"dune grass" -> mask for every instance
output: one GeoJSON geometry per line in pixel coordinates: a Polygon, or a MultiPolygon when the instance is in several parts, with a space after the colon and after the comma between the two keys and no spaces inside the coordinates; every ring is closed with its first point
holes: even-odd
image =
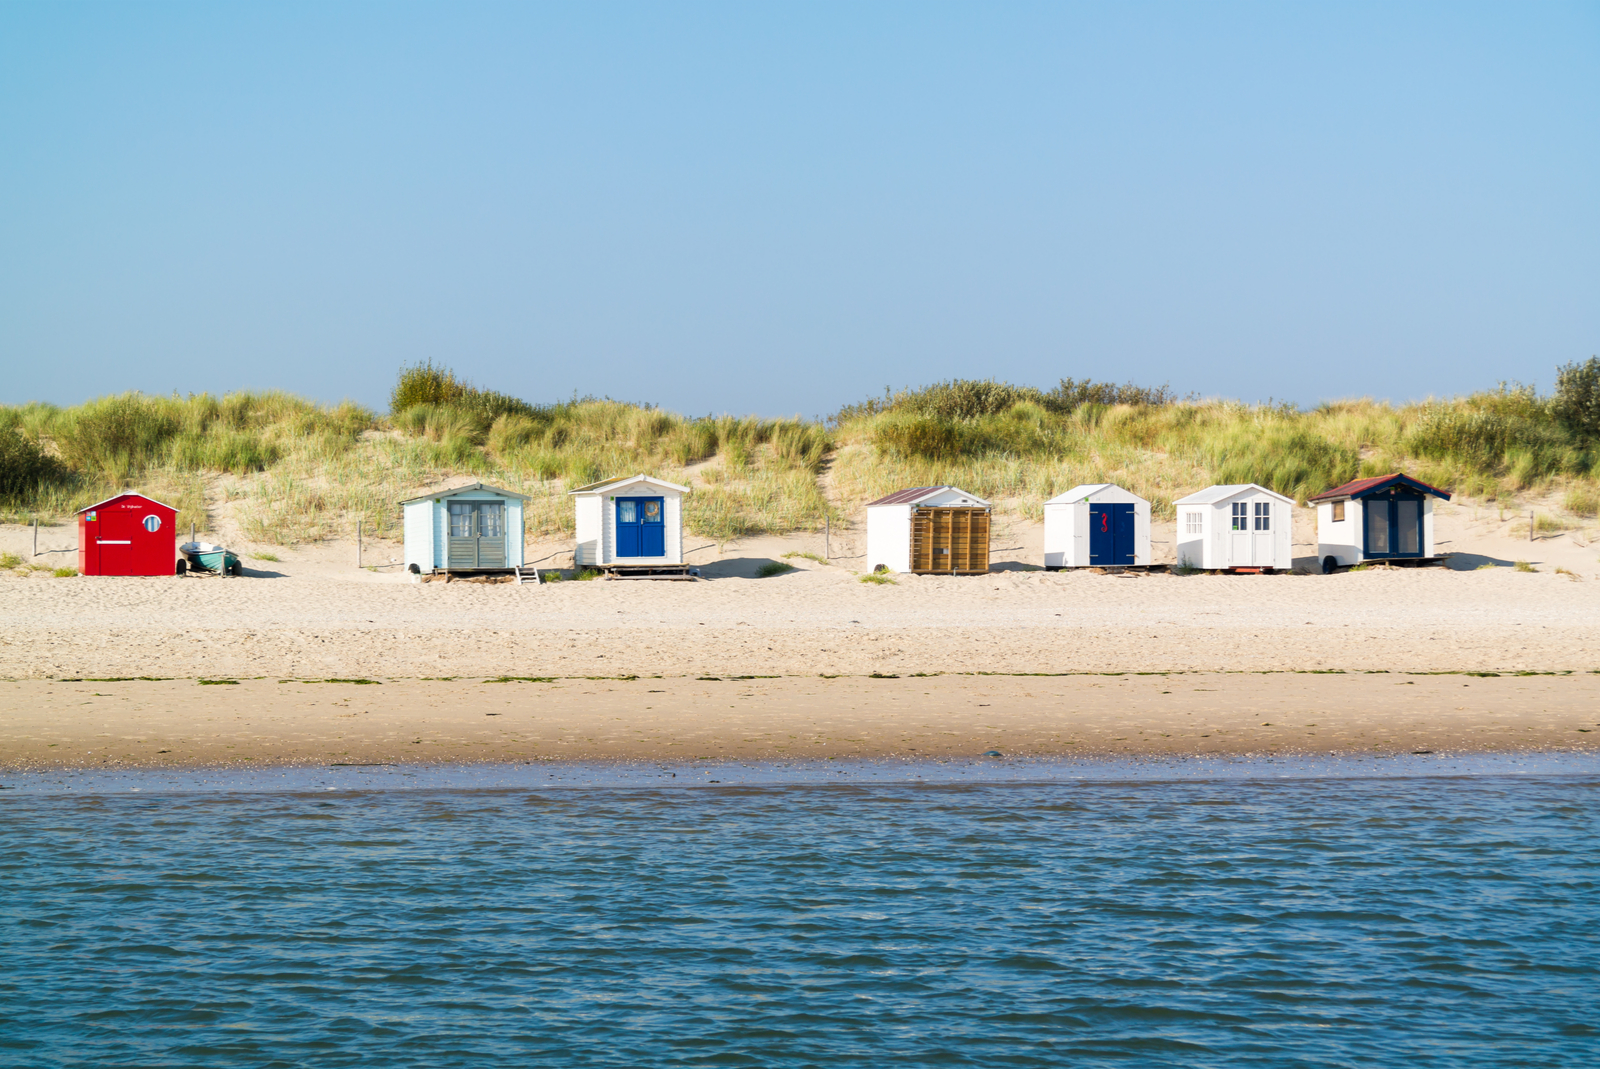
{"type": "Polygon", "coordinates": [[[178,528],[207,530],[225,509],[247,540],[284,546],[352,535],[358,520],[370,537],[400,537],[400,501],[449,480],[481,480],[529,495],[524,517],[530,540],[570,538],[575,520],[567,491],[581,484],[643,472],[691,486],[683,511],[689,533],[721,542],[751,534],[820,531],[825,520],[846,526],[866,501],[912,485],[955,484],[1029,520],[1042,516],[1042,502],[1080,483],[1116,482],[1150,500],[1157,518],[1171,519],[1175,499],[1212,483],[1255,482],[1300,499],[1352,478],[1401,470],[1472,499],[1507,502],[1524,495],[1559,494],[1564,514],[1592,518],[1600,508],[1589,407],[1513,385],[1460,398],[1397,406],[1368,400],[1336,402],[1303,412],[1292,406],[1174,398],[1169,390],[1065,380],[1051,391],[988,381],[952,381],[845,406],[828,421],[680,415],[649,406],[591,397],[540,406],[464,383],[447,370],[426,364],[402,370],[387,418],[352,404],[322,405],[279,392],[153,397],[135,393],[102,397],[68,409],[42,404],[0,407],[0,505],[58,519],[129,486],[179,508],[178,528]]]}
{"type": "Polygon", "coordinates": [[[1213,483],[1256,482],[1304,502],[1306,497],[1353,478],[1401,471],[1470,497],[1492,501],[1565,484],[1570,501],[1582,507],[1595,499],[1593,447],[1552,416],[1552,404],[1525,387],[1504,387],[1465,398],[1397,406],[1366,400],[1332,403],[1305,412],[1286,405],[1252,405],[1216,400],[1104,405],[1090,401],[1066,410],[1023,399],[991,411],[973,410],[958,420],[926,415],[914,400],[869,411],[843,410],[835,434],[842,447],[832,469],[845,510],[905,486],[950,483],[1039,519],[1042,501],[1081,483],[1115,482],[1151,500],[1156,516],[1171,519],[1173,499],[1213,483]]]}

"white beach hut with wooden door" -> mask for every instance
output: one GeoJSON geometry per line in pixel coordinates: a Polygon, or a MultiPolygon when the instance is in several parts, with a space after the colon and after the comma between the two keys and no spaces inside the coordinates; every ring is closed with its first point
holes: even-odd
{"type": "Polygon", "coordinates": [[[682,499],[690,488],[642,474],[585,485],[568,492],[575,500],[576,545],[574,552],[575,566],[615,571],[643,571],[682,569],[684,562],[682,499]]]}
{"type": "Polygon", "coordinates": [[[870,571],[928,574],[983,574],[989,571],[991,503],[953,486],[923,486],[899,491],[867,504],[867,566],[870,571]]]}
{"type": "Polygon", "coordinates": [[[1084,484],[1044,502],[1044,565],[1047,570],[1092,566],[1147,566],[1151,563],[1150,502],[1114,484],[1084,484]]]}
{"type": "Polygon", "coordinates": [[[1179,566],[1210,570],[1265,571],[1289,570],[1292,566],[1292,499],[1255,484],[1233,484],[1213,486],[1174,502],[1177,514],[1176,559],[1179,566]]]}
{"type": "Polygon", "coordinates": [[[405,566],[408,572],[426,574],[438,572],[484,573],[512,571],[524,565],[524,495],[477,482],[402,501],[405,566]]]}
{"type": "Polygon", "coordinates": [[[1403,564],[1429,563],[1443,559],[1435,555],[1434,499],[1450,500],[1450,493],[1398,472],[1386,475],[1355,480],[1309,498],[1307,503],[1316,506],[1318,522],[1318,558],[1325,575],[1339,568],[1375,561],[1403,564]]]}

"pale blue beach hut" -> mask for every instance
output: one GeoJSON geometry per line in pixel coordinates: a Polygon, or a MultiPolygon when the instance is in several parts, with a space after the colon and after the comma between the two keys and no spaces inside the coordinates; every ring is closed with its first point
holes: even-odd
{"type": "Polygon", "coordinates": [[[449,573],[488,573],[514,571],[524,565],[524,495],[481,483],[474,483],[402,501],[405,563],[407,571],[417,574],[449,573]]]}

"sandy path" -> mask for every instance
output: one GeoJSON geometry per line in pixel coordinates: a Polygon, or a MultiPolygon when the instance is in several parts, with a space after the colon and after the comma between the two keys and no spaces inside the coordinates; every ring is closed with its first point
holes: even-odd
{"type": "Polygon", "coordinates": [[[669,680],[516,682],[392,680],[370,685],[264,680],[205,686],[192,681],[0,683],[0,768],[151,767],[388,762],[456,763],[640,758],[669,760],[978,756],[991,749],[1019,757],[1070,754],[1412,752],[1416,751],[1595,750],[1600,739],[1600,675],[1523,677],[1388,675],[1216,675],[669,680]]]}

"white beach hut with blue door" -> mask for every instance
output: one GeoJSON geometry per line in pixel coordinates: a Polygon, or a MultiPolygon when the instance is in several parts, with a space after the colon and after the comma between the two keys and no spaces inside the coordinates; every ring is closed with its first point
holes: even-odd
{"type": "Polygon", "coordinates": [[[526,496],[486,484],[474,483],[402,501],[405,563],[408,572],[424,574],[439,572],[485,573],[512,571],[524,565],[524,504],[526,496]]]}
{"type": "Polygon", "coordinates": [[[1047,570],[1093,566],[1147,566],[1151,563],[1150,502],[1114,484],[1084,484],[1044,502],[1044,565],[1047,570]]]}
{"type": "Polygon", "coordinates": [[[1308,498],[1308,504],[1316,506],[1318,521],[1318,556],[1323,573],[1367,562],[1412,564],[1436,562],[1443,559],[1436,555],[1434,531],[1434,499],[1450,500],[1449,493],[1399,472],[1386,475],[1355,480],[1308,498]]]}
{"type": "Polygon", "coordinates": [[[574,566],[616,571],[631,569],[647,570],[683,567],[682,497],[690,488],[641,474],[599,482],[568,491],[575,498],[576,544],[574,552],[574,566]]]}
{"type": "Polygon", "coordinates": [[[1292,499],[1255,484],[1215,485],[1174,502],[1177,514],[1176,559],[1178,566],[1199,569],[1267,572],[1292,569],[1292,499]]]}

